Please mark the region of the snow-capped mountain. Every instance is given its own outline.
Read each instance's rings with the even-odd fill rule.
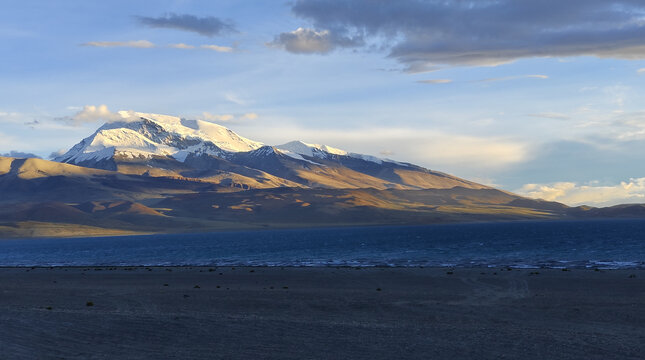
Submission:
[[[106,123],[90,136],[84,139],[55,161],[131,174],[199,179],[224,185],[246,188],[269,187],[375,188],[380,189],[415,189],[464,187],[469,188],[485,188],[485,186],[410,164],[354,153],[324,145],[312,144],[296,141],[276,146],[270,146],[242,137],[226,127],[202,120],[187,120],[179,117],[133,112],[119,112],[119,119]]]
[[[198,154],[203,153],[220,156],[228,152],[238,152],[256,150],[264,144],[241,137],[226,127],[202,120],[188,120],[172,116],[121,111],[119,120],[110,122],[105,124],[89,137],[84,139],[63,155],[53,160],[80,165],[109,159],[115,156],[135,158],[149,158],[155,156],[170,157],[183,162],[189,154]]]
[[[276,146],[274,147],[286,155],[290,156],[297,159],[303,159],[302,155],[309,157],[326,159],[334,155],[351,157],[380,164],[384,162],[395,163],[405,166],[410,165],[408,164],[402,163],[387,159],[384,159],[369,155],[347,152],[347,151],[331,147],[326,145],[314,144],[310,144],[300,141],[293,141],[288,143]]]

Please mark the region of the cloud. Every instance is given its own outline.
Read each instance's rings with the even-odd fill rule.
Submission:
[[[256,120],[259,116],[255,113],[245,113],[240,115],[224,114],[212,114],[208,112],[203,112],[201,118],[206,121],[217,123],[224,123],[241,122],[249,120]]]
[[[140,48],[153,48],[156,46],[152,42],[145,40],[137,40],[135,41],[94,41],[81,44],[82,46],[95,47],[119,47]]]
[[[73,116],[69,117],[58,118],[57,120],[62,121],[75,126],[79,126],[85,123],[91,123],[101,121],[109,122],[118,120],[123,118],[119,114],[113,113],[108,109],[106,105],[101,105],[97,106],[91,105],[85,105],[82,110],[78,112]]]
[[[214,45],[201,45],[200,47],[203,49],[214,50],[212,51],[220,52],[229,53],[234,51],[234,48],[230,47]]]
[[[352,152],[375,155],[385,151],[385,156],[392,156],[396,154],[395,160],[410,162],[431,168],[454,173],[472,173],[484,171],[497,171],[502,168],[515,166],[530,156],[529,146],[523,142],[501,137],[480,137],[420,128],[388,127],[373,127],[346,129],[304,128],[296,123],[275,124],[272,120],[273,127],[247,127],[244,131],[245,136],[270,144],[281,144],[296,139],[311,143],[320,143]]]
[[[25,114],[17,112],[12,112],[0,111],[0,118],[4,124],[5,123],[24,124],[27,120],[28,116]]]
[[[645,68],[641,68],[637,70],[637,72],[640,76],[640,74],[645,74]]]
[[[528,1],[502,0],[490,1],[436,0],[410,0],[388,1],[358,0],[297,0],[291,4],[292,13],[313,25],[314,32],[330,31],[338,36],[357,34],[377,42],[380,46],[389,50],[389,57],[397,59],[411,71],[419,68],[438,66],[493,66],[508,63],[523,58],[546,57],[565,58],[575,56],[593,56],[602,58],[645,59],[645,23],[643,19],[645,3],[638,0],[572,0],[568,1],[554,0]]]
[[[570,117],[564,114],[551,112],[543,112],[541,113],[527,114],[527,116],[532,117],[544,118],[551,119],[562,120],[566,120],[570,119]]]
[[[450,83],[454,80],[448,79],[429,79],[427,80],[421,80],[417,81],[418,83],[429,84],[443,84]]]
[[[171,44],[167,46],[171,48],[182,49],[194,49],[195,47],[195,46],[182,43],[179,43],[175,44]]]
[[[52,160],[56,158],[65,154],[68,150],[63,148],[53,152],[48,156],[48,159]]]
[[[435,163],[446,164],[456,164],[478,166],[485,163],[489,167],[501,167],[520,162],[526,158],[527,154],[527,149],[525,144],[502,139],[488,138],[451,134],[453,135],[434,136],[432,140],[423,145],[418,144],[419,151],[421,151],[430,159]]]
[[[534,74],[530,75],[528,75],[510,76],[506,77],[490,78],[475,81],[478,82],[492,82],[505,81],[521,79],[546,79],[550,78],[546,75]]]
[[[226,101],[239,105],[246,105],[247,103],[248,102],[244,99],[240,98],[237,94],[229,92],[224,94],[224,97]]]
[[[41,158],[35,154],[23,152],[11,150],[8,153],[0,154],[0,156],[4,157],[23,158]]]
[[[258,118],[259,117],[258,114],[254,113],[246,113],[242,115],[242,118],[246,120],[254,120]]]
[[[169,13],[161,17],[137,17],[138,21],[143,25],[154,28],[165,28],[193,32],[197,33],[201,35],[211,37],[221,35],[227,33],[233,33],[238,31],[230,20],[224,20],[213,16],[203,17],[198,17],[193,15]]]
[[[357,37],[353,38],[338,35],[333,33],[328,30],[323,30],[319,31],[301,27],[294,31],[282,33],[276,36],[274,41],[266,44],[268,46],[282,48],[289,52],[299,54],[326,54],[334,50],[339,47],[354,47],[362,44],[362,39]]]
[[[608,206],[623,203],[641,203],[645,202],[645,178],[633,178],[626,182],[623,181],[618,184],[608,185],[599,185],[596,180],[586,184],[578,184],[574,182],[559,182],[547,184],[526,184],[520,189],[516,191],[518,194],[534,198],[538,198],[550,201],[558,201],[572,206],[583,205],[583,204],[595,206]]]
[[[645,148],[645,141],[637,139],[627,140],[618,139],[610,130],[616,126],[609,126],[607,130],[602,128],[585,136],[580,136],[574,140],[566,140],[548,141],[531,145],[523,160],[508,167],[486,172],[497,179],[502,179],[506,190],[514,190],[520,188],[526,183],[547,184],[552,184],[563,179],[579,184],[585,184],[591,179],[595,179],[605,184],[617,184],[626,179],[645,176],[645,172],[635,164],[642,164]],[[566,137],[569,131],[562,131]]]
[[[228,122],[234,119],[235,118],[233,115],[229,114],[212,114],[207,112],[203,112],[202,115],[203,120],[209,121],[212,122]]]
[[[622,141],[636,141],[645,139],[645,111],[637,111],[635,112],[623,112],[614,114],[610,119],[609,128],[605,134],[611,136],[615,139]]]

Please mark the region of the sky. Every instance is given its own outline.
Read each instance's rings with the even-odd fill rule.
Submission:
[[[412,163],[528,196],[578,205],[604,206],[620,203],[645,203],[645,2],[638,0],[446,1],[396,0],[199,1],[195,0],[62,1],[4,0],[0,1],[0,154],[28,153],[47,158],[90,135],[117,110],[129,110],[204,119],[227,126],[243,136],[272,145],[300,140]]]

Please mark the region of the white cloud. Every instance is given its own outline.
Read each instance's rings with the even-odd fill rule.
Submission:
[[[248,120],[254,120],[258,118],[258,114],[254,113],[245,113],[240,115],[224,114],[212,114],[208,112],[202,112],[202,119],[210,122],[219,123],[223,123],[240,122]]]
[[[19,124],[23,123],[28,120],[28,116],[25,114],[20,113],[16,112],[11,112],[1,111],[0,109],[0,119],[1,119],[3,123],[8,123]]]
[[[182,43],[179,43],[175,44],[171,44],[167,46],[171,48],[182,49],[194,49],[195,47],[195,46]]]
[[[645,139],[645,111],[637,111],[635,112],[615,112],[598,120],[600,128],[604,135],[609,136],[615,140],[626,141],[640,140]]]
[[[76,126],[80,125],[84,123],[91,123],[101,121],[114,121],[123,118],[119,115],[111,112],[106,105],[85,105],[83,109],[71,117],[67,117],[59,119]]]
[[[97,47],[118,47],[141,48],[153,48],[156,46],[152,42],[145,40],[138,40],[134,41],[95,41],[89,42],[82,44],[82,46]]]
[[[241,98],[237,94],[228,92],[230,93],[225,93],[224,96],[225,100],[230,101],[228,102],[234,103],[238,105],[246,105],[247,103],[247,101]]]
[[[529,146],[522,142],[499,137],[479,137],[425,129],[388,127],[376,128],[372,127],[337,130],[321,128],[303,128],[293,123],[285,123],[279,124],[269,118],[264,121],[274,124],[270,127],[249,126],[239,132],[253,139],[269,144],[280,144],[295,140],[300,140],[310,143],[319,143],[357,153],[388,156],[397,155],[392,159],[413,163],[430,168],[453,173],[468,173],[489,172],[524,161],[529,156]]]
[[[234,48],[230,47],[215,45],[203,45],[199,46],[203,49],[205,49],[212,50],[218,52],[229,53],[234,51]]]
[[[558,201],[572,206],[583,205],[583,204],[595,206],[609,206],[624,203],[645,203],[645,178],[632,178],[627,182],[611,185],[598,185],[598,182],[591,182],[587,184],[579,184],[572,182],[559,182],[547,184],[526,184],[520,189],[516,191],[518,194],[534,198],[538,198],[550,201]]]
[[[46,158],[50,159],[50,160],[63,155],[64,154],[69,150],[64,148],[50,153],[50,155]]]
[[[427,80],[421,80],[417,81],[418,83],[429,84],[443,84],[450,83],[454,80],[448,79],[429,79]]]
[[[203,120],[209,121],[212,122],[228,122],[234,119],[235,118],[233,115],[229,114],[213,114],[206,112],[205,111],[202,115]]]
[[[641,68],[637,70],[637,73],[640,74],[645,74],[645,68]]]
[[[425,144],[418,144],[419,150],[424,152],[427,159],[435,163],[444,165],[451,164],[475,165],[487,164],[488,167],[501,167],[520,162],[525,159],[527,153],[525,144],[499,139],[447,134],[436,134]]]

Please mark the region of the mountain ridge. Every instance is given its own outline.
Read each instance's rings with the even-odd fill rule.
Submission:
[[[117,171],[130,174],[203,178],[209,181],[224,183],[237,183],[246,188],[264,188],[276,186],[289,186],[335,188],[358,188],[373,187],[381,189],[393,188],[406,189],[447,188],[458,186],[477,188],[489,188],[486,186],[411,164],[354,153],[328,146],[295,141],[280,145],[272,146],[245,138],[223,126],[201,120],[191,120],[165,115],[130,112],[119,112],[121,119],[106,123],[91,135],[54,160],[86,167]]]
[[[0,158],[0,227],[0,238],[20,237],[93,236],[189,232],[205,232],[218,230],[371,225],[414,225],[462,222],[577,219],[612,217],[628,218],[645,216],[645,205],[630,205],[606,208],[581,207],[571,208],[563,204],[526,198],[499,189],[459,187],[427,189],[315,188],[282,186],[248,189],[213,183],[199,179],[138,175],[82,167],[39,159]]]
[[[162,115],[121,112],[121,119],[106,123],[54,161],[40,159],[0,157],[0,237],[89,236],[215,231],[225,229],[254,229],[331,226],[412,225],[461,222],[645,217],[645,206],[630,205],[607,208],[579,207],[572,208],[560,203],[528,198],[416,165],[354,153],[324,145],[295,141],[273,146],[245,138],[220,125]]]

